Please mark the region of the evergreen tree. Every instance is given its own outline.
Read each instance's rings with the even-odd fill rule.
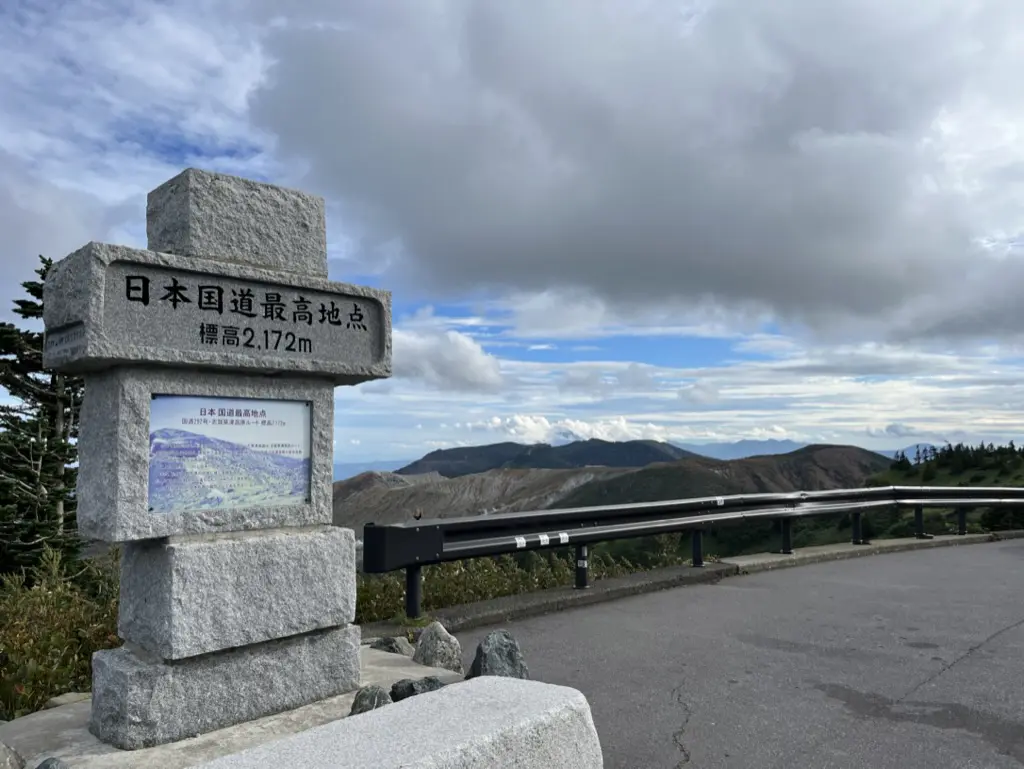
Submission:
[[[75,512],[76,469],[68,466],[76,462],[77,418],[84,390],[82,379],[46,370],[42,366],[43,332],[22,330],[10,323],[0,323],[0,386],[18,402],[14,405],[0,404],[0,574],[30,568],[37,563],[45,544],[69,558],[77,557],[79,549]],[[43,283],[53,261],[40,256],[41,267],[35,271],[38,278],[21,284],[30,298],[16,300],[14,313],[29,321],[42,321]]]

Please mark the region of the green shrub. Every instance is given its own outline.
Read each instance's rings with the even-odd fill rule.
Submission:
[[[910,520],[900,520],[890,526],[885,532],[883,536],[886,538],[904,538],[913,537],[915,534],[913,522]]]
[[[79,562],[64,564],[56,551],[46,549],[39,564],[29,575],[4,575],[0,580],[0,668],[0,718],[7,720],[36,711],[51,697],[71,691],[89,691],[91,687],[91,660],[93,652],[121,645],[117,635],[117,617],[118,605],[116,556],[86,564]]]
[[[982,528],[988,531],[994,531],[1024,529],[1024,509],[1002,508],[987,508],[981,514],[979,522]]]

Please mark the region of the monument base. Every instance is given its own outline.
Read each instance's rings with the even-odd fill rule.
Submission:
[[[90,730],[100,740],[123,750],[135,750],[177,741],[340,695],[357,689],[360,684],[360,627],[350,625],[172,662],[153,658],[127,646],[93,654],[93,691]]]

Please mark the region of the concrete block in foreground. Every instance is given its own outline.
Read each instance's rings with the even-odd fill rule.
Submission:
[[[322,769],[547,769],[602,769],[603,755],[587,700],[575,689],[532,681],[499,677],[481,677],[330,723],[281,740],[196,766],[191,769],[265,769],[269,767],[316,767]]]
[[[162,540],[126,543],[123,549],[118,633],[120,637],[165,660],[180,659],[349,624],[354,620],[356,599],[354,531],[325,525],[316,528],[238,533],[187,541]]]
[[[96,652],[93,657],[93,685],[90,730],[98,739],[123,750],[135,750],[181,740],[344,694],[360,687],[360,627],[347,626],[171,663],[146,657],[128,647]]]

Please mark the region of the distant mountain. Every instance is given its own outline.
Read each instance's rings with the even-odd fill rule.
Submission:
[[[423,518],[455,517],[489,512],[636,502],[726,494],[859,487],[870,477],[889,468],[889,458],[852,446],[808,446],[792,453],[727,461],[692,455],[674,461],[651,464],[643,468],[585,467],[570,469],[495,469],[459,476],[370,473],[334,485],[334,523],[355,528],[359,537],[366,522],[387,523],[411,520],[417,512]]]
[[[353,477],[363,473],[375,471],[384,472],[391,472],[410,463],[412,460],[407,459],[403,460],[385,460],[351,463],[336,462],[333,466],[333,480],[338,481]]]
[[[526,445],[508,442],[484,446],[437,450],[397,471],[401,476],[435,472],[445,477],[452,478],[497,469],[564,469],[593,467],[636,468],[659,462],[669,462],[697,455],[667,443],[644,440],[617,442],[589,439],[556,446],[545,444]]]
[[[436,450],[396,471],[399,475],[415,475],[435,472],[445,477],[455,477],[487,471],[501,467],[531,447],[527,445],[511,442],[503,442],[488,445]]]
[[[801,449],[809,444],[786,440],[766,439],[768,440],[742,440],[734,442],[724,442],[701,444],[675,444],[685,450],[703,456],[724,460],[737,459],[756,456],[785,454]]]
[[[289,503],[299,503],[295,496],[308,493],[310,474],[310,460],[252,450],[243,445],[213,438],[189,431],[168,428],[155,431],[150,437],[149,485],[151,513],[167,513],[187,509],[203,509]]]
[[[560,507],[603,505],[747,493],[761,493],[862,487],[868,478],[888,469],[891,463],[889,459],[874,452],[851,446],[811,445],[787,454],[758,456],[726,461],[701,457],[664,465],[651,466],[626,474],[586,484],[556,503]]]

